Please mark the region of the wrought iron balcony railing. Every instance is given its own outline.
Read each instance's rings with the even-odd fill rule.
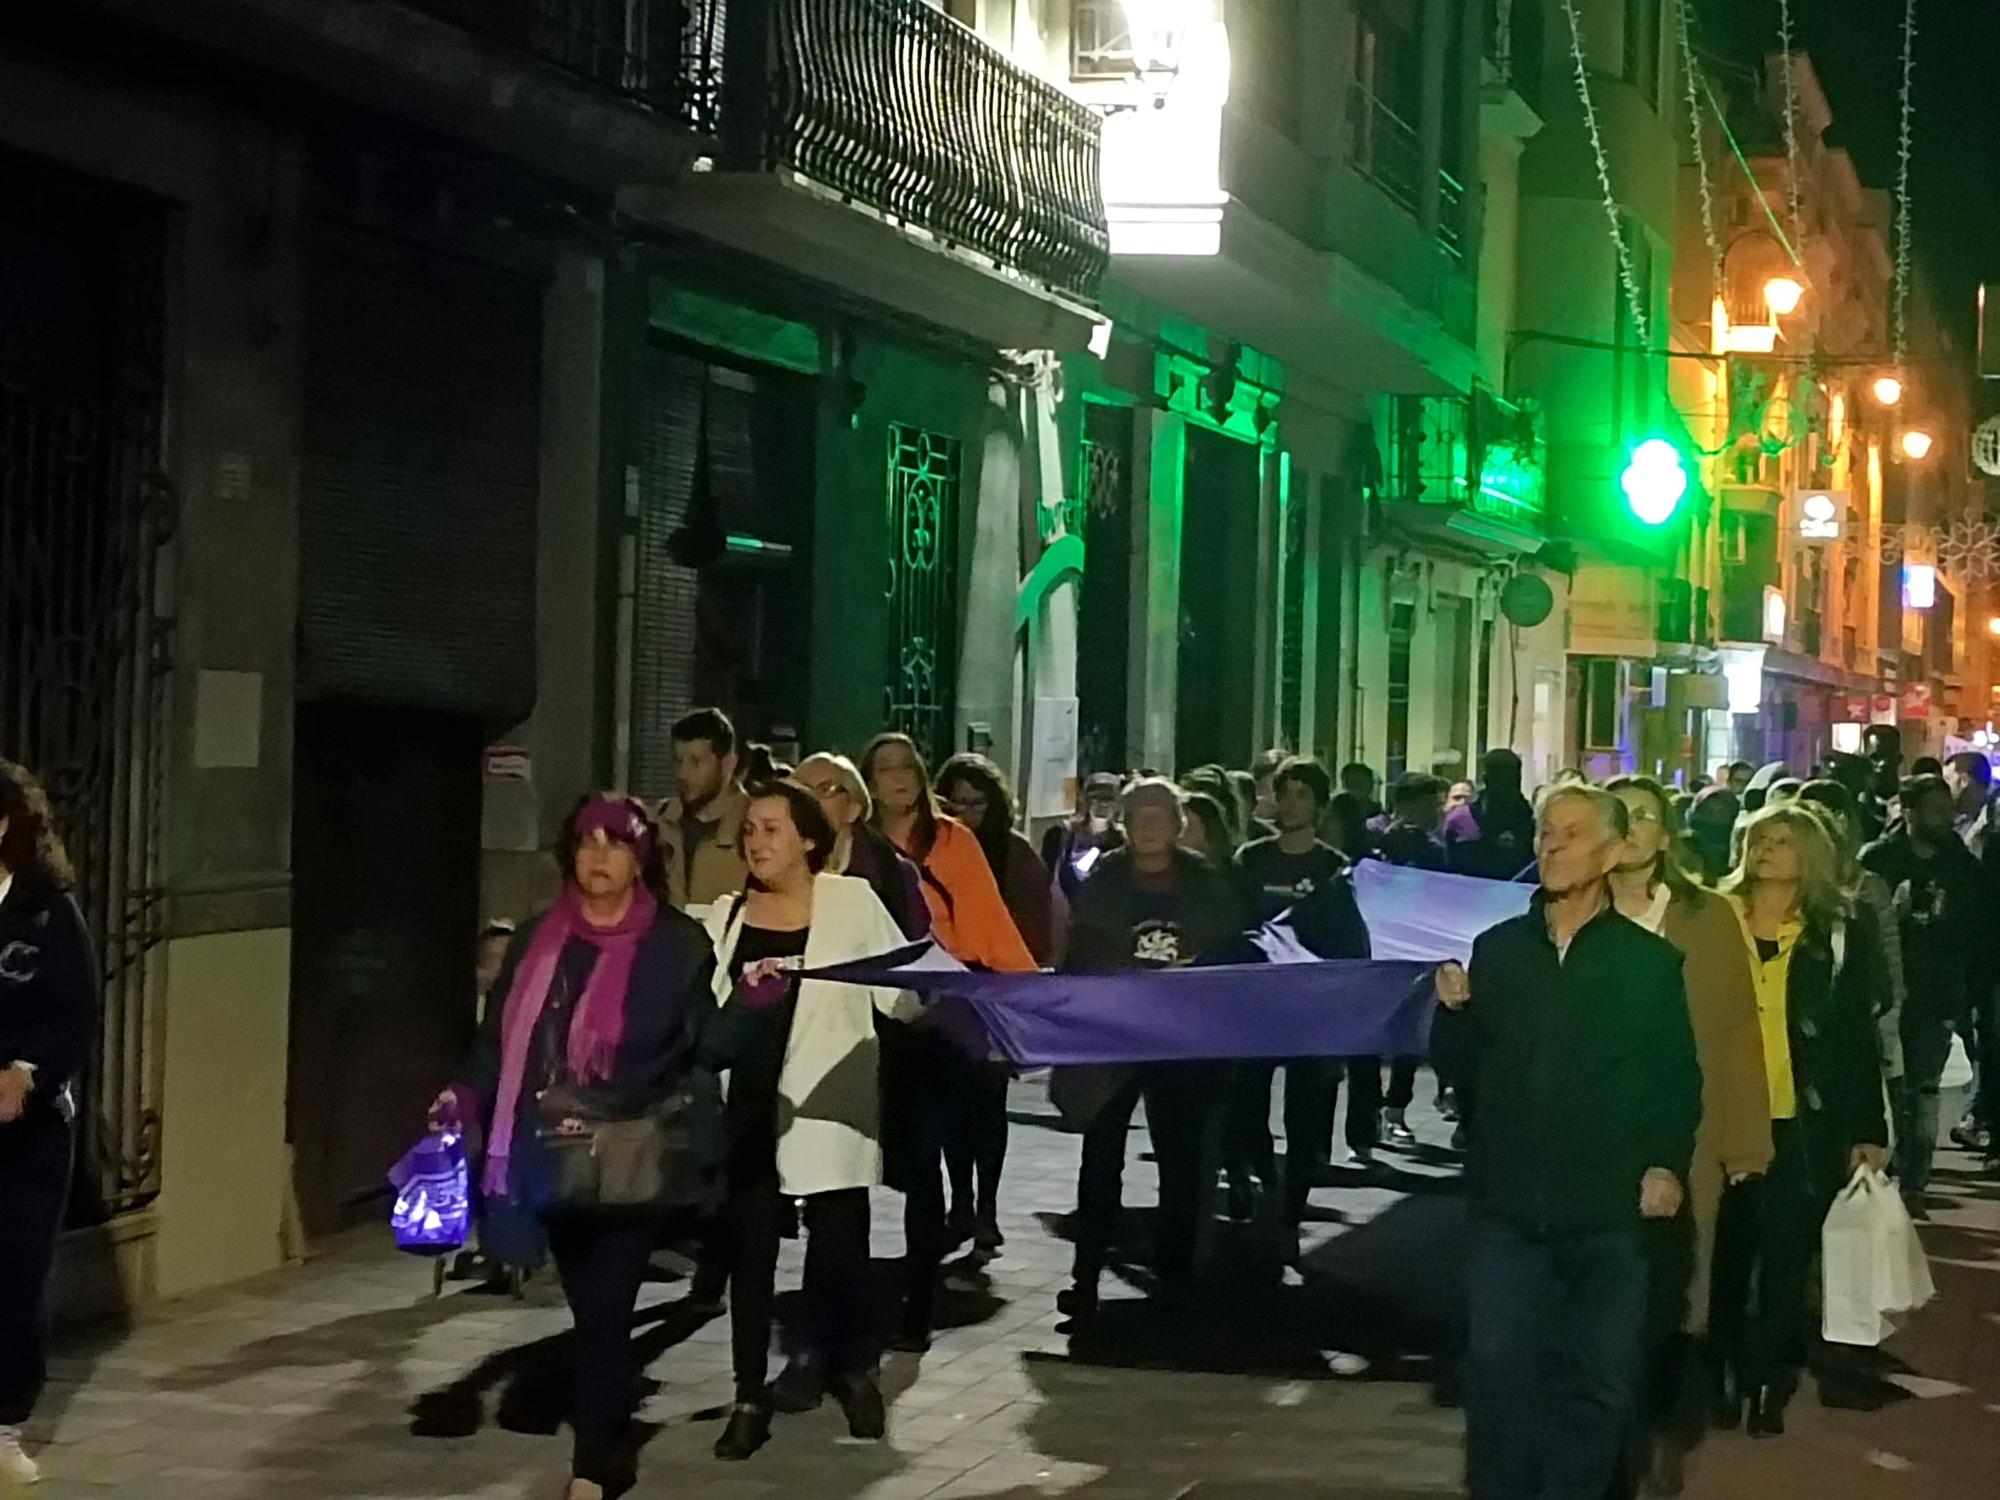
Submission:
[[[1444,249],[1455,259],[1463,261],[1466,256],[1469,231],[1466,186],[1449,171],[1441,170],[1439,174],[1440,199],[1439,208],[1439,240]]]
[[[1422,212],[1423,145],[1419,132],[1358,80],[1349,84],[1348,107],[1351,164],[1397,204],[1415,215]]]
[[[724,96],[723,165],[730,170],[791,170],[852,200],[1065,292],[1090,296],[1109,265],[1109,237],[1100,182],[1101,120],[1095,112],[1018,66],[967,28],[920,0],[775,0],[729,7]]]
[[[725,0],[403,0],[408,4],[583,82],[615,93],[701,133],[717,130]]]

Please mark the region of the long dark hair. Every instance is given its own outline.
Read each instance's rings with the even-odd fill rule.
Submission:
[[[553,852],[564,884],[574,881],[576,856],[582,841],[578,826],[583,814],[596,803],[605,802],[618,804],[637,818],[651,834],[642,847],[632,846],[639,869],[639,884],[663,906],[670,904],[669,881],[656,821],[644,801],[620,793],[607,791],[587,793],[576,801],[562,823]]]
[[[0,758],[0,820],[6,824],[4,836],[0,836],[0,864],[25,886],[34,885],[57,891],[68,891],[75,883],[74,868],[58,831],[50,799],[40,780],[20,764]]]
[[[859,762],[859,771],[874,801],[871,825],[881,832],[883,808],[873,786],[873,763],[879,752],[893,745],[899,745],[908,749],[915,767],[919,787],[914,831],[909,856],[920,864],[927,858],[936,841],[940,814],[932,778],[926,761],[915,740],[907,734],[899,732],[885,732],[874,737],[865,748]]]
[[[986,813],[974,832],[984,851],[997,882],[1004,882],[1012,837],[1016,826],[1016,810],[1012,789],[1002,768],[986,756],[975,752],[963,752],[946,761],[938,773],[937,784],[949,803],[949,790],[955,783],[969,783],[986,801]]]

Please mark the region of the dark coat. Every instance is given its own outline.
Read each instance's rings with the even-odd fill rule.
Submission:
[[[651,929],[640,941],[632,966],[622,1037],[609,1078],[591,1087],[591,1098],[609,1114],[636,1114],[664,1096],[699,1060],[708,1066],[723,1067],[734,1051],[726,1027],[718,1015],[712,988],[714,949],[700,923],[663,903]],[[480,1126],[487,1127],[498,1089],[506,1002],[517,970],[543,917],[537,917],[519,931],[488,995],[483,1022],[458,1078],[475,1095]],[[523,1089],[523,1109],[533,1103],[527,1089]]]
[[[1491,927],[1476,940],[1470,968],[1472,1000],[1460,1011],[1439,1011],[1433,1040],[1443,1066],[1474,1084],[1466,1180],[1474,1211],[1540,1239],[1638,1227],[1641,1178],[1651,1168],[1665,1168],[1686,1182],[1701,1110],[1701,1080],[1678,950],[1608,906],[1573,935],[1566,957],[1558,957],[1538,895],[1530,912]]]
[[[1810,922],[1797,941],[1788,969],[1787,1006],[1793,1077],[1810,1178],[1816,1194],[1828,1203],[1849,1177],[1848,1160],[1855,1144],[1887,1145],[1875,1017],[1876,999],[1888,986],[1886,962],[1872,918],[1865,909],[1846,925],[1845,952],[1837,971],[1828,927]]]
[[[1244,919],[1242,906],[1230,879],[1198,856],[1184,850],[1175,850],[1175,882],[1170,899],[1147,894],[1136,882],[1129,850],[1108,853],[1081,887],[1073,908],[1071,936],[1063,967],[1069,972],[1107,972],[1157,966],[1140,956],[1142,929],[1149,929],[1162,956],[1171,945],[1175,963],[1188,963],[1206,950],[1241,933]]]
[[[0,1068],[22,1061],[35,1067],[35,1083],[28,1108],[70,1111],[70,1090],[82,1073],[89,1056],[100,1001],[101,981],[94,948],[80,910],[69,895],[17,874],[0,909]]]

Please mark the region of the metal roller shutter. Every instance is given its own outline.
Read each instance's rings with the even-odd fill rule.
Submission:
[[[467,714],[500,728],[526,718],[535,700],[536,548],[541,309],[540,287],[526,276],[322,227],[309,248],[300,556],[301,697],[350,699]]]

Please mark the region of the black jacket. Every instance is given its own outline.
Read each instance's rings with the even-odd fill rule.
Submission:
[[[1860,851],[1861,865],[1883,877],[1897,901],[1906,988],[1905,1024],[1963,1021],[1970,967],[1983,935],[1985,891],[1979,863],[1955,834],[1949,834],[1930,858],[1919,857],[1905,828],[1901,827]]]
[[[35,1085],[29,1108],[66,1108],[67,1090],[80,1077],[89,1055],[100,1000],[101,982],[96,955],[80,910],[70,896],[17,874],[0,909],[0,1068],[24,1061],[35,1068]]]
[[[1803,1136],[1808,1172],[1817,1197],[1828,1202],[1848,1178],[1848,1160],[1855,1144],[1887,1145],[1875,1012],[1876,1001],[1888,983],[1886,958],[1871,915],[1864,909],[1848,922],[1838,968],[1828,928],[1809,923],[1793,950],[1787,981],[1788,1028],[1798,1123]]]
[[[1666,1168],[1685,1181],[1700,1115],[1702,1084],[1677,949],[1607,907],[1574,934],[1566,957],[1558,957],[1538,894],[1530,912],[1491,927],[1476,940],[1470,968],[1472,999],[1460,1012],[1439,1011],[1433,1040],[1442,1062],[1473,1082],[1466,1181],[1475,1212],[1540,1238],[1608,1231],[1639,1225],[1640,1180],[1650,1168]]]
[[[724,1067],[734,1051],[715,1004],[711,980],[715,961],[712,945],[702,924],[663,903],[652,927],[640,941],[632,966],[621,1042],[609,1078],[590,1088],[591,1099],[609,1115],[636,1114],[665,1095],[698,1061],[712,1067]],[[506,1001],[515,975],[542,918],[538,917],[519,931],[487,997],[484,1022],[459,1077],[477,1095],[481,1126],[488,1126],[498,1088]],[[578,996],[593,964],[589,956],[566,953],[558,968],[571,974]],[[529,1110],[533,1095],[524,1087],[521,1108]],[[559,1052],[564,1038],[551,1037]]]
[[[1186,964],[1216,945],[1241,933],[1244,912],[1230,878],[1187,850],[1175,850],[1175,875],[1168,890],[1151,890],[1139,881],[1128,849],[1106,854],[1080,887],[1072,909],[1070,939],[1063,968],[1072,972],[1106,972]]]

